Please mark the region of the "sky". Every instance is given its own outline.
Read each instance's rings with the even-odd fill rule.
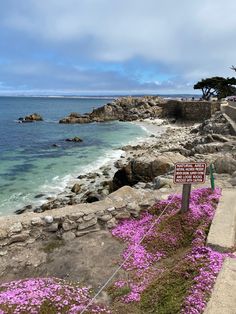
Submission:
[[[236,0],[230,0],[44,0],[1,0],[0,5],[0,95],[9,94],[46,94],[50,95],[59,94],[94,95],[125,94],[149,94],[194,93],[193,86],[200,79],[212,76],[235,76],[234,72],[229,67],[236,64]]]

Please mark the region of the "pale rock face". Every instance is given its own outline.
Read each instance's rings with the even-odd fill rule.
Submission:
[[[20,233],[23,229],[23,227],[21,223],[19,222],[15,223],[9,228],[9,234],[11,234]]]

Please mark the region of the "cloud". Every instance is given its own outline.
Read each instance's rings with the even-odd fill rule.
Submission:
[[[22,79],[27,78],[34,67],[39,69],[35,71],[39,86],[43,84],[48,75],[51,83],[55,82],[55,88],[74,80],[82,86],[86,83],[88,88],[118,88],[138,88],[156,88],[160,90],[168,86],[167,81],[171,81],[177,88],[189,89],[190,83],[207,76],[214,75],[234,75],[229,69],[230,65],[235,63],[236,41],[234,40],[236,29],[236,20],[234,16],[236,5],[234,0],[201,0],[197,1],[181,0],[118,0],[50,0],[44,1],[26,0],[22,2],[15,0],[10,0],[4,4],[0,3],[0,35],[4,40],[1,46],[0,58],[9,58],[9,62],[17,68],[17,64],[23,64],[27,69],[22,69]],[[74,72],[74,66],[83,67],[86,74]],[[53,79],[50,75],[53,71],[58,73],[58,77]],[[44,82],[39,78],[40,72],[44,78]],[[98,79],[97,83],[92,81],[94,77]],[[114,86],[110,80],[112,76]],[[162,84],[155,84],[156,80]],[[21,75],[19,70],[17,75]],[[108,70],[113,67],[112,71]]]

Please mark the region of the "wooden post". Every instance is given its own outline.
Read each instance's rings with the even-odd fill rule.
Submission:
[[[191,184],[183,184],[182,197],[181,213],[187,212],[189,209],[189,205],[191,189]]]

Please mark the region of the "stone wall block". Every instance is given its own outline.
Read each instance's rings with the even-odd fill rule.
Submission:
[[[95,217],[89,220],[90,221],[85,221],[81,222],[78,226],[78,230],[82,230],[90,227],[97,224],[97,217]]]
[[[93,219],[94,217],[95,219],[95,214],[93,213],[89,213],[91,214],[86,215],[83,217],[84,221],[89,221]]]
[[[58,223],[54,223],[45,228],[45,231],[51,232],[55,232],[58,231]]]
[[[106,222],[112,219],[113,216],[110,214],[106,214],[100,217],[98,217],[98,221],[99,220],[103,222]]]
[[[68,215],[68,217],[70,220],[74,220],[77,221],[77,220],[85,215],[84,212],[82,212],[78,211],[78,212]]]
[[[62,223],[62,227],[64,231],[68,231],[74,229],[78,228],[77,227],[77,225],[75,221],[67,220],[66,220]]]

